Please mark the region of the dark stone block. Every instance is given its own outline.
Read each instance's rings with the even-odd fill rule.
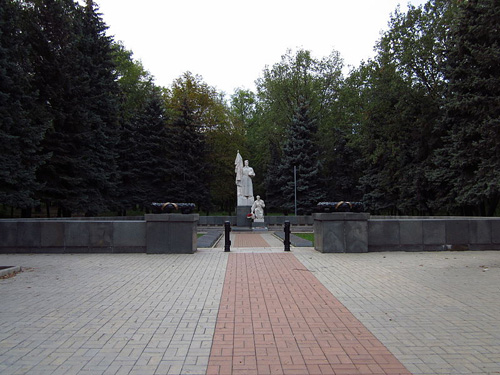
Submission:
[[[113,244],[113,222],[91,222],[89,227],[90,241],[89,246],[92,248],[111,248]]]
[[[492,231],[491,229],[492,225],[490,220],[477,219],[479,220],[469,220],[469,244],[492,244]]]
[[[251,206],[237,206],[237,212],[236,210],[237,216],[237,221],[236,226],[241,227],[251,227],[251,224],[252,220],[247,218],[247,215],[251,213]]]
[[[423,229],[424,245],[438,245],[442,246],[442,245],[446,244],[446,237],[445,222],[442,220],[424,220],[423,223]]]
[[[344,224],[344,231],[346,251],[348,253],[363,253],[368,251],[368,221],[345,221]]]
[[[421,220],[402,220],[399,225],[400,231],[400,242],[402,249],[405,247],[409,249],[412,248],[423,248],[423,224]]]
[[[197,248],[197,226],[199,214],[167,214],[165,215],[146,215],[146,246],[148,254],[173,253],[194,253]]]
[[[321,252],[336,252],[340,253],[347,252],[368,252],[368,214],[348,213],[313,213],[315,240],[315,249]]]
[[[400,242],[399,221],[393,220],[370,220],[368,223],[368,236],[369,246],[379,246],[388,245],[395,246],[393,245],[399,246]]]
[[[495,244],[500,244],[500,220],[496,220],[496,219],[491,221],[492,238],[492,242]]]
[[[89,247],[88,252],[89,253],[113,253],[114,251],[113,247],[109,246],[107,247]]]
[[[56,221],[41,221],[41,244],[42,248],[49,248],[53,247],[58,248],[64,248],[65,242],[65,223]]]
[[[10,247],[12,248],[17,246],[17,222],[7,221],[0,221],[0,247]]]
[[[90,243],[90,221],[65,221],[65,247],[88,247]]]
[[[146,247],[146,221],[114,221],[113,224],[113,247]]]
[[[445,220],[446,240],[446,244],[455,244],[464,245],[469,243],[469,221],[464,219],[464,220]]]
[[[346,252],[345,244],[344,239],[344,223],[339,221],[331,222],[324,226],[323,230],[323,234],[322,249],[317,249],[322,252],[327,253],[342,253]]]
[[[128,246],[115,246],[113,249],[113,253],[146,253],[146,247]]]
[[[41,226],[39,221],[19,221],[17,227],[17,248],[39,248],[41,245]]]
[[[64,250],[64,253],[69,254],[85,254],[89,253],[89,247],[87,246],[69,246],[71,247],[66,246]]]

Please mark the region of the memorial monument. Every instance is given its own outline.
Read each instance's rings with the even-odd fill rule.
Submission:
[[[253,218],[252,209],[254,202],[252,177],[255,177],[255,173],[252,167],[249,166],[249,160],[244,161],[238,150],[235,162],[235,170],[236,178],[235,180],[237,188],[237,227],[251,227]]]

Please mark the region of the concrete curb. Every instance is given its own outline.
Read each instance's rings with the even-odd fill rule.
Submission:
[[[292,233],[290,235],[290,242],[292,246],[297,247],[313,247],[313,245],[311,241],[302,238],[297,236]],[[273,233],[275,234],[274,235],[283,241],[284,239],[284,232],[282,231],[277,231]]]
[[[212,248],[218,241],[221,237],[223,233],[222,231],[218,230],[208,230],[205,234],[198,238],[197,247],[200,248]]]

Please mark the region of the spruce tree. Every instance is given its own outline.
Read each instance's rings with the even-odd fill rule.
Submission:
[[[173,202],[181,202],[194,203],[200,208],[210,208],[209,183],[209,169],[207,164],[205,135],[201,131],[195,119],[195,108],[191,104],[187,97],[181,99],[180,107],[171,116],[170,121],[166,128],[168,139],[168,155],[167,159],[168,167],[168,177],[166,189],[166,194],[169,200]]]
[[[106,28],[91,1],[84,8],[70,0],[33,0],[31,10],[36,27],[33,33],[33,43],[35,48],[37,85],[41,96],[48,105],[48,109],[52,118],[52,125],[48,131],[43,143],[44,150],[52,154],[46,165],[40,170],[39,179],[46,185],[41,193],[44,200],[60,207],[61,213],[67,216],[76,211],[89,215],[97,213],[107,208],[116,177],[114,145],[116,138],[116,118],[118,107],[117,97],[118,89],[115,78],[111,47],[111,39],[105,35]]]
[[[443,190],[439,203],[450,210],[458,209],[461,213],[491,215],[495,213],[500,197],[500,34],[497,29],[500,22],[500,6],[496,0],[472,0],[461,4],[461,12],[451,37],[445,68],[445,74],[448,81],[448,88],[445,98],[444,109],[443,128],[448,131],[444,147],[436,153],[436,168],[432,175],[434,180]]]
[[[10,206],[24,209],[25,214],[29,216],[29,210],[37,203],[35,195],[40,186],[36,180],[36,172],[45,158],[40,154],[40,143],[43,137],[47,126],[46,117],[40,109],[37,93],[32,86],[32,67],[30,58],[30,46],[26,31],[26,24],[29,20],[23,16],[23,11],[19,2],[10,0],[0,0],[0,145],[0,203]]]
[[[122,124],[120,135],[120,141],[118,145],[119,159],[119,168],[121,177],[118,192],[120,204],[124,210],[137,207],[148,209],[150,202],[165,202],[165,188],[168,171],[166,156],[168,141],[165,128],[166,122],[164,104],[158,93],[152,92],[147,96],[143,111],[137,111],[133,117]]]
[[[294,175],[294,166],[296,169],[296,173],[297,209],[298,213],[311,213],[318,202],[324,198],[324,192],[322,188],[321,171],[321,164],[319,160],[319,151],[315,141],[317,130],[317,119],[312,115],[309,102],[304,97],[300,97],[298,101],[294,115],[290,124],[286,131],[286,139],[283,148],[281,163],[279,167],[279,178],[278,182],[281,187],[281,194],[283,198],[282,208],[292,211],[294,207],[295,186]]]

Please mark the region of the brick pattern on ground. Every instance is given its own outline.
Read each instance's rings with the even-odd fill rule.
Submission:
[[[316,278],[291,254],[251,254],[230,254],[228,262],[226,276],[207,373],[211,375],[240,374],[292,374],[410,374],[405,368]]]
[[[205,374],[208,362],[225,272],[226,256],[207,253],[195,255],[114,255],[96,254],[86,255],[2,256],[0,261],[32,267],[12,278],[0,281],[0,375],[24,374],[42,375],[46,374],[63,375],[85,374],[100,375]]]
[[[403,252],[356,254],[320,254],[312,251],[303,253],[295,252],[295,256],[385,345],[414,375],[500,374],[500,251],[434,252],[407,253]]]
[[[253,233],[237,233],[234,237],[233,246],[236,248],[269,248],[270,246],[268,242],[259,234]]]

